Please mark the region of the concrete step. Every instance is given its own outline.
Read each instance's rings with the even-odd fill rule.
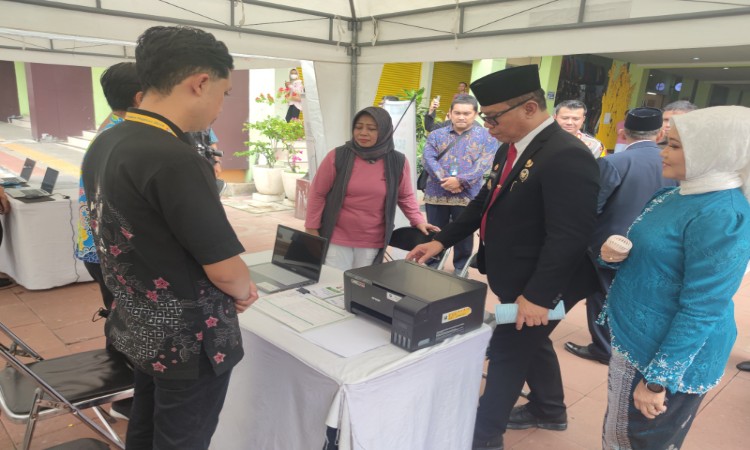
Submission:
[[[16,126],[29,129],[31,128],[31,124],[30,119],[28,116],[23,116],[19,118],[14,118],[10,119],[10,123]]]
[[[252,181],[249,183],[227,183],[226,188],[222,193],[221,197],[245,196],[249,196],[256,192],[255,185]]]
[[[93,140],[96,137],[97,133],[96,131],[86,130],[85,129],[82,133],[82,137],[89,140]]]
[[[80,137],[74,137],[72,136],[67,138],[67,144],[73,147],[79,148],[84,150],[88,148],[92,140],[84,137],[78,136]]]

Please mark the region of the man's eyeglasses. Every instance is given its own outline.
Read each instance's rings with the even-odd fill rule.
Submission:
[[[485,122],[492,126],[498,125],[498,120],[501,116],[533,99],[530,97],[512,106],[511,107],[491,116],[487,116],[483,113],[479,113],[479,117]]]

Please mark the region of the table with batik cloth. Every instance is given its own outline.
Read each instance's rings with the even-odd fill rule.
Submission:
[[[349,358],[343,358],[312,343],[281,323],[251,308],[240,316],[245,357],[234,369],[219,424],[211,444],[211,449],[315,450],[323,448],[327,426],[337,429],[339,450],[417,449],[444,450],[470,449],[485,354],[491,332],[487,326],[428,348],[411,353],[389,344]],[[343,273],[325,265],[320,284],[340,283]],[[270,260],[270,251],[243,257],[253,263]],[[349,320],[367,320],[356,316]]]

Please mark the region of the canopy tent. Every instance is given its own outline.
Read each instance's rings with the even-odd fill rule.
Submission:
[[[288,67],[291,60],[309,61],[315,72],[317,95],[325,131],[319,135],[326,151],[346,139],[352,110],[371,104],[383,62],[470,60],[589,53],[610,53],[644,50],[745,46],[750,43],[746,27],[750,9],[750,0],[723,2],[689,0],[421,0],[280,0],[272,2],[249,0],[81,0],[0,0],[0,60],[105,66],[132,56],[136,37],[145,29],[153,25],[176,24],[196,26],[211,32],[226,43],[234,55],[237,68]]]
[[[749,42],[743,26],[750,12],[750,1],[721,2],[690,0],[465,0],[308,0],[279,0],[271,2],[252,0],[130,0],[1,0],[0,25],[0,49],[115,57],[132,56],[132,42],[146,27],[161,24],[184,24],[204,28],[215,34],[237,54],[349,64],[357,54],[361,63],[378,63],[404,61],[465,60],[498,57],[519,57],[581,53],[609,53],[627,51],[742,45]],[[670,37],[665,39],[664,28],[668,24]]]

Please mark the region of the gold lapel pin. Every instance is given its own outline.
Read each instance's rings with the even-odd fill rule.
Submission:
[[[532,160],[527,160],[525,164],[525,168],[531,168],[533,165],[534,164]]]
[[[521,182],[525,182],[529,175],[529,170],[525,168],[520,172],[520,173],[519,177],[521,181]]]
[[[499,163],[495,165],[493,169],[493,171],[498,171],[500,166]]]

